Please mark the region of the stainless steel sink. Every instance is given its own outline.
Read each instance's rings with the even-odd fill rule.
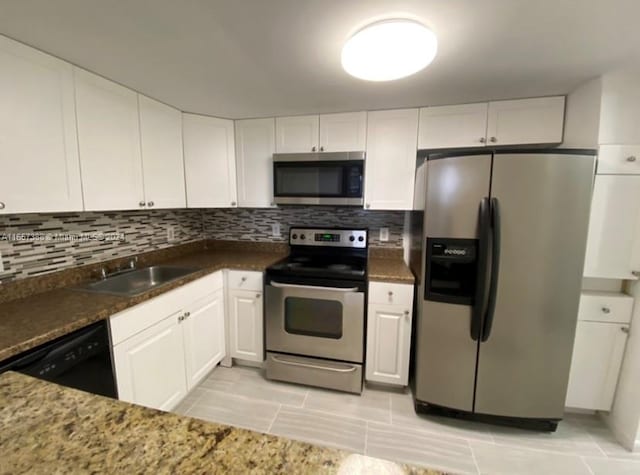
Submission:
[[[170,266],[164,266],[153,266],[129,271],[78,287],[78,290],[125,296],[134,296],[140,294],[157,287],[199,270],[198,268]]]

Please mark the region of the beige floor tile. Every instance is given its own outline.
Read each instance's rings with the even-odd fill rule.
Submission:
[[[476,468],[470,448],[466,440],[418,430],[398,427],[387,424],[369,423],[367,431],[366,454],[375,457],[433,468],[455,473],[476,473]]]
[[[584,459],[594,475],[636,475],[640,474],[640,460],[626,460],[602,458],[597,458],[585,457]]]
[[[320,411],[342,416],[362,419],[376,422],[391,423],[391,407],[390,394],[384,391],[365,388],[361,395],[357,395],[335,391],[319,389],[310,389],[307,398],[304,403],[305,409]]]
[[[534,450],[522,448],[518,448],[495,444],[475,441],[469,441],[470,445],[481,474],[503,475],[590,475],[589,469],[581,457],[574,455],[568,455],[540,450]]]
[[[335,447],[363,454],[365,447],[366,421],[358,419],[352,419],[325,413],[303,409],[281,406],[269,433],[298,440],[331,447]]]

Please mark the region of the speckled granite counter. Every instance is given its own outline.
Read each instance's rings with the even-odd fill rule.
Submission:
[[[402,249],[371,248],[368,261],[368,277],[369,281],[374,281],[413,284],[415,279],[411,271],[404,261]]]
[[[57,282],[50,283],[57,276],[45,276],[32,281],[55,288],[49,290],[18,287],[23,283],[16,283],[16,291],[22,298],[0,301],[0,361],[59,337],[161,294],[210,273],[225,268],[262,271],[285,256],[288,251],[287,246],[269,245],[264,246],[239,243],[230,243],[205,246],[200,247],[187,246],[184,253],[160,251],[141,256],[139,267],[160,264],[194,267],[201,270],[134,297],[124,297],[73,290],[83,280],[88,280],[88,270],[100,267],[95,265],[61,272]],[[61,279],[64,286],[56,288]],[[33,285],[26,281],[23,285]]]
[[[202,421],[146,408],[93,395],[11,372],[0,375],[0,474],[31,473],[251,473],[294,473],[441,474],[434,471],[421,469],[251,431]]]

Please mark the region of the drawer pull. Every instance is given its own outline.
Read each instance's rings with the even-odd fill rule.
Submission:
[[[610,308],[606,307],[602,307],[602,309],[601,309],[604,314],[609,314],[611,312]]]
[[[626,161],[630,162],[634,162],[636,161],[636,157],[634,156],[630,156],[626,158]]]
[[[358,367],[352,366],[345,368],[337,368],[319,365],[303,363],[293,361],[289,361],[281,359],[275,356],[271,356],[272,360],[278,363],[286,365],[302,367],[341,373],[347,373],[355,371]]]
[[[629,327],[623,326],[622,325],[621,330],[622,332],[626,334],[629,334]]]

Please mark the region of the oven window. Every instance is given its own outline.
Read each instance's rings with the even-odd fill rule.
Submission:
[[[294,334],[326,338],[338,339],[342,338],[343,320],[343,308],[342,303],[337,301],[294,297],[287,297],[285,300],[285,329],[287,333]]]
[[[343,166],[291,166],[277,165],[275,170],[276,176],[276,195],[283,196],[291,195],[296,196],[339,196],[343,194]]]

